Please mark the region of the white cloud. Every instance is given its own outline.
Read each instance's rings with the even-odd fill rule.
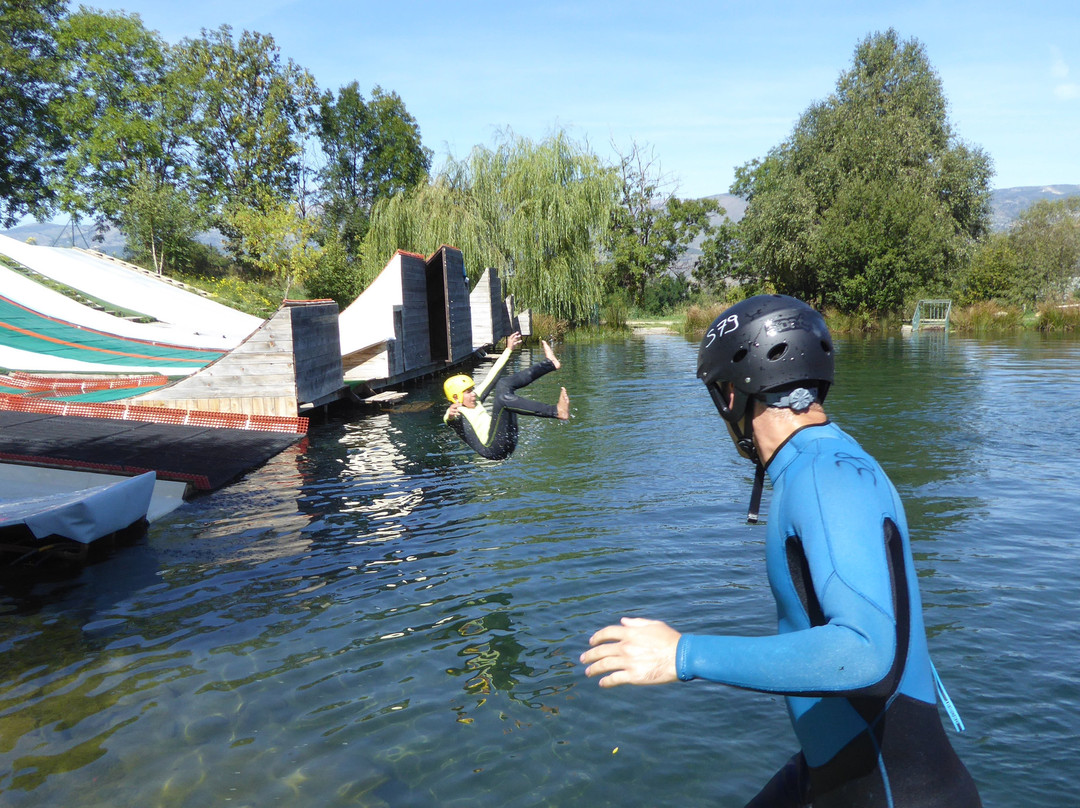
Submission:
[[[1063,79],[1067,77],[1069,73],[1069,68],[1060,51],[1057,47],[1051,47],[1052,56],[1053,56],[1051,71],[1051,75],[1057,79]]]
[[[1059,48],[1051,46],[1052,61],[1051,70],[1051,76],[1058,81],[1053,90],[1055,97],[1064,100],[1069,100],[1080,98],[1080,85],[1065,81],[1069,75],[1070,69]]]

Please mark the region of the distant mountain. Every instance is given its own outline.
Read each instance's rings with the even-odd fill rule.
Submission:
[[[95,231],[92,225],[83,227],[57,223],[28,223],[0,232],[23,242],[33,238],[38,245],[53,246],[73,246],[86,247],[119,257],[124,257],[125,243],[123,235],[112,227],[102,233],[103,241],[95,242]],[[991,227],[995,232],[1004,230],[1032,203],[1041,199],[1059,199],[1080,194],[1080,185],[1051,185],[1047,186],[1027,186],[993,190],[991,194]],[[707,198],[717,200],[731,221],[738,222],[746,212],[746,201],[729,194],[717,194]],[[200,238],[204,243],[221,248],[221,235],[214,231]],[[687,251],[691,258],[700,252],[697,241]],[[721,217],[713,217],[715,224]]]
[[[728,194],[716,194],[707,198],[716,200],[725,211],[726,218],[730,219],[733,222],[738,222],[744,215],[747,205],[746,201],[736,196]]]
[[[992,211],[991,218],[991,228],[995,231],[1002,231],[1008,228],[1026,208],[1035,202],[1044,199],[1053,201],[1071,196],[1080,195],[1080,185],[1050,185],[1048,186],[1028,186],[994,190],[991,196]]]
[[[36,244],[42,246],[75,247],[94,250],[124,259],[126,248],[126,239],[120,231],[112,227],[100,232],[91,224],[86,226],[56,223],[44,223],[30,222],[0,232],[4,235],[23,242],[33,239]],[[210,246],[221,249],[222,245],[222,236],[216,229],[198,236],[197,240]]]
[[[1042,199],[1053,200],[1080,195],[1080,185],[1027,186],[992,190],[991,195],[991,230],[1000,231],[1007,229],[1025,209],[1035,202]],[[719,194],[707,198],[716,199],[727,212],[727,217],[736,222],[742,218],[746,209],[746,203],[739,198],[728,194]]]
[[[122,258],[125,250],[125,238],[121,232],[111,227],[99,234],[92,224],[80,225],[30,222],[0,232],[8,237],[24,242],[30,241],[41,246],[78,247],[94,250]],[[95,240],[100,235],[101,241]]]

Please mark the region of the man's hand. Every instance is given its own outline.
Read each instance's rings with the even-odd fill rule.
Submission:
[[[459,417],[460,404],[458,402],[454,402],[448,408],[446,416],[447,420],[451,420]]]
[[[522,342],[522,337],[520,332],[514,332],[506,338],[507,349],[513,350],[520,346]]]
[[[661,621],[623,617],[618,625],[608,626],[596,632],[590,639],[590,649],[581,655],[580,661],[588,666],[585,672],[590,677],[602,675],[598,683],[602,687],[612,687],[624,684],[647,685],[677,682],[676,654],[680,633]]]

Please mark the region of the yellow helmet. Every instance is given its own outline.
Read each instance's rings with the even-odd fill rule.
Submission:
[[[444,392],[448,400],[455,403],[462,403],[462,394],[469,389],[474,387],[474,381],[470,376],[461,374],[450,377],[445,381],[443,386]]]

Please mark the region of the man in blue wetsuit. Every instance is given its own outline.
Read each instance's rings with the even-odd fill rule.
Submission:
[[[444,422],[451,426],[468,446],[486,459],[501,460],[509,456],[516,448],[518,432],[517,414],[554,418],[565,421],[569,419],[569,399],[565,388],[562,387],[557,405],[544,404],[519,396],[516,391],[548,373],[560,368],[561,364],[546,341],[540,341],[546,357],[544,361],[537,363],[506,378],[500,378],[513,351],[522,341],[520,333],[516,332],[508,337],[505,349],[478,386],[469,375],[460,374],[450,377],[444,383],[444,392],[451,404],[444,415]],[[493,390],[494,400],[490,413],[485,406],[484,401]]]
[[[821,404],[833,380],[833,344],[822,317],[803,302],[782,295],[761,295],[742,301],[720,315],[701,341],[698,370],[740,453],[758,466],[750,512],[754,521],[766,471],[774,490],[766,538],[767,574],[778,609],[778,634],[760,637],[683,635],[663,622],[630,617],[596,632],[581,659],[589,676],[601,676],[600,686],[655,684],[699,679],[786,696],[789,713],[801,749],[747,806],[831,806],[967,808],[981,805],[974,782],[950,745],[936,710],[935,675],[928,653],[905,515],[897,492],[877,462],[827,418]]]

